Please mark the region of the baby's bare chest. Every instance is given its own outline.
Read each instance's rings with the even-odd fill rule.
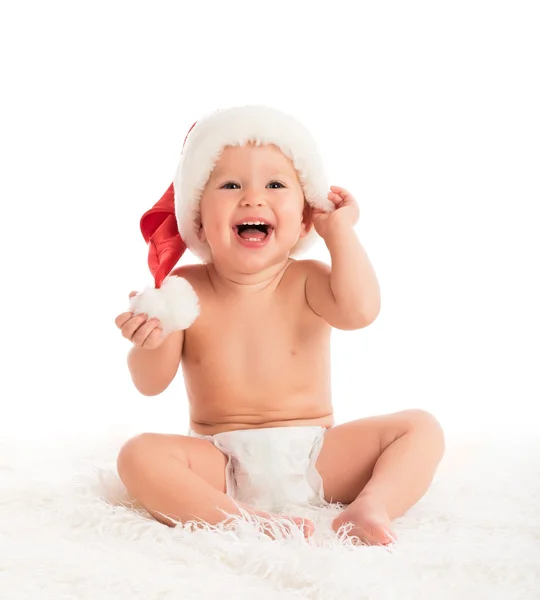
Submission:
[[[205,373],[214,380],[223,383],[236,378],[269,384],[275,382],[276,377],[288,378],[303,374],[311,369],[318,355],[326,355],[328,336],[323,323],[300,298],[276,299],[271,302],[241,301],[226,303],[208,302],[206,308],[202,305],[201,315],[195,325],[186,332],[183,357],[184,369],[197,371],[199,377]]]

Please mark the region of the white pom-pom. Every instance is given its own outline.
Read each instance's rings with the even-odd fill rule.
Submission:
[[[157,318],[165,335],[177,330],[184,330],[191,326],[200,313],[198,297],[190,283],[185,279],[174,275],[165,279],[159,289],[147,288],[130,299],[130,310],[136,314],[145,313],[150,318]]]

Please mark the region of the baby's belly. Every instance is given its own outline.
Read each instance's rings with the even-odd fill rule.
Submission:
[[[245,415],[229,415],[217,421],[215,420],[209,423],[203,419],[197,417],[193,410],[190,419],[190,428],[197,433],[204,435],[213,435],[224,432],[245,429],[253,429],[273,427],[304,426],[311,426],[316,425],[329,428],[333,426],[334,422],[332,413],[321,416],[314,416],[311,418],[276,418],[269,420],[263,420],[262,415],[255,415],[249,418]]]
[[[214,376],[199,374],[184,367],[184,376],[190,407],[191,428],[198,433],[210,435],[226,431],[241,429],[286,426],[317,425],[329,427],[334,423],[329,383],[319,374],[300,382],[295,378],[288,380],[286,376],[276,377],[274,381],[268,380],[255,382],[240,378]]]
[[[273,322],[248,331],[240,326],[228,334],[221,327],[219,344],[213,336],[192,336],[185,347],[181,363],[188,396],[193,430],[203,434],[212,434],[228,430],[293,425],[312,425],[331,426],[333,422],[331,401],[329,344],[325,330],[319,335],[291,336],[290,330],[282,331],[283,327]]]
[[[198,433],[208,435],[240,429],[249,429],[271,427],[320,425],[326,427],[331,427],[334,423],[331,404],[323,401],[306,404],[302,409],[278,405],[271,410],[261,410],[254,402],[250,407],[243,403],[239,403],[236,398],[222,398],[222,406],[218,409],[212,409],[205,405],[204,401],[194,399],[190,401],[190,423],[193,430]]]

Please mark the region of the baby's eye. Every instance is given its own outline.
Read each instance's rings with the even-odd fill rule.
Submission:
[[[277,181],[272,181],[274,182],[270,182],[267,187],[276,185],[279,186],[278,188],[274,187],[271,188],[274,189],[279,189],[279,187],[285,187],[282,183]]]
[[[222,189],[237,189],[240,187],[239,184],[238,184],[234,182],[228,182],[222,186]],[[229,186],[238,186],[235,188],[233,188]]]

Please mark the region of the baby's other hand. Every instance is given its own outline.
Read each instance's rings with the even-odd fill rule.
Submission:
[[[155,318],[149,319],[147,315],[143,314],[134,315],[134,312],[124,312],[117,316],[115,320],[116,326],[121,330],[122,336],[131,341],[135,346],[151,350],[159,347],[163,342],[165,337],[161,328],[159,320]],[[131,292],[129,298],[133,297],[138,292]]]
[[[335,206],[335,210],[331,212],[327,212],[321,209],[313,209],[312,214],[313,224],[317,233],[324,239],[329,235],[333,233],[340,234],[344,225],[349,226],[355,226],[359,218],[359,208],[357,202],[350,192],[339,186],[331,186],[328,199],[333,202]]]

